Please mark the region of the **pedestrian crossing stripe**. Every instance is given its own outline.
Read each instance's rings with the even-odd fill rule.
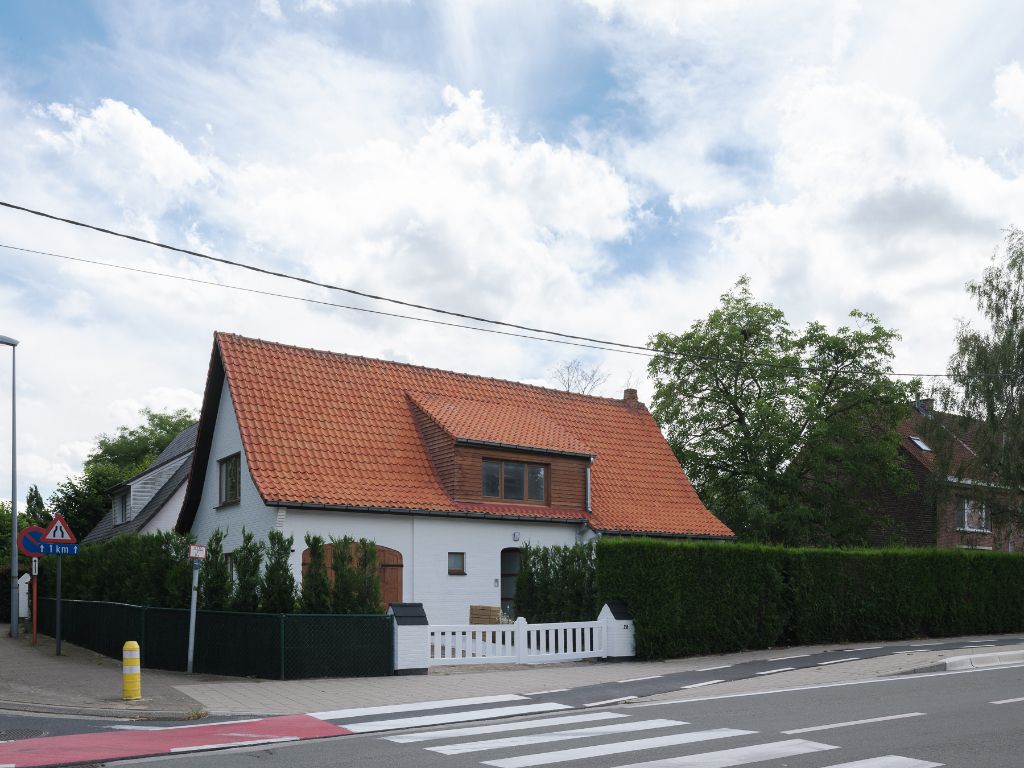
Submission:
[[[536,766],[638,751],[643,750],[753,734],[757,731],[726,728],[689,732],[664,736],[543,753],[532,754],[483,762],[497,768],[530,768]]]
[[[504,707],[393,719],[340,724],[343,727],[355,733],[366,733],[391,730],[397,730],[442,724],[494,719],[500,717],[529,714],[571,709],[569,705],[554,703],[539,703],[537,704],[517,705]]]
[[[478,751],[516,747],[601,736],[687,725],[685,721],[657,719],[646,721],[636,721],[568,730],[517,736],[426,748],[429,750],[447,755],[461,754]]]
[[[578,715],[559,716],[537,720],[530,720],[479,726],[475,726],[383,737],[386,740],[398,743],[410,743],[488,734],[530,729],[542,727],[624,718],[628,715],[612,712],[594,712]]]
[[[631,764],[620,768],[727,768],[751,763],[792,757],[822,751],[837,749],[839,747],[810,741],[795,739],[691,755]]]
[[[878,757],[831,765],[824,768],[940,768],[943,764],[892,755]]]

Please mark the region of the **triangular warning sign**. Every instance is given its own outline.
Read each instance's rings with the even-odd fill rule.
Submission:
[[[63,544],[70,544],[77,543],[77,539],[69,527],[63,516],[57,513],[47,528],[41,540],[46,543]]]

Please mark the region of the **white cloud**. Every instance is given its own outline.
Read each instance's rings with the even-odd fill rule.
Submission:
[[[279,21],[283,19],[282,9],[278,0],[259,0],[259,5],[258,5],[260,12],[275,21]]]
[[[1017,61],[998,69],[994,82],[995,98],[991,105],[995,108],[1024,122],[1024,71]]]

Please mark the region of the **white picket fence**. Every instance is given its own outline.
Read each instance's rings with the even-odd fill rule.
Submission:
[[[607,657],[607,627],[605,621],[569,622],[530,624],[520,617],[514,624],[501,624],[431,625],[427,634],[429,646],[429,665],[457,665],[499,663],[537,664]]]

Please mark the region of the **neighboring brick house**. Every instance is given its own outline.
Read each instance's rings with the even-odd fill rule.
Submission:
[[[926,399],[915,402],[912,414],[899,425],[897,430],[901,438],[900,452],[912,480],[909,490],[901,494],[890,492],[878,496],[880,520],[891,521],[891,526],[881,525],[872,535],[873,544],[902,543],[912,546],[956,547],[1014,551],[1024,550],[1024,537],[1004,522],[994,518],[976,482],[970,480],[970,465],[975,456],[970,435],[964,435],[956,427],[957,415],[934,411],[933,399]],[[935,476],[942,464],[929,437],[936,429],[944,431],[950,446],[950,456],[944,478]]]
[[[297,578],[301,573],[305,533],[373,538],[382,553],[384,602],[421,601],[432,623],[465,623],[471,604],[507,606],[513,595],[520,545],[570,545],[602,534],[728,539],[734,534],[704,507],[649,412],[630,389],[622,400],[582,395],[501,380],[290,346],[217,332],[207,381],[192,472],[177,528],[204,542],[216,527],[226,531],[225,552],[239,545],[243,526],[263,541],[274,527],[296,540],[290,564]]]
[[[143,472],[111,489],[111,509],[82,540],[83,544],[92,543],[130,532],[147,533],[172,530],[175,526],[184,500],[186,481],[189,473],[198,424],[193,424],[181,431]]]

